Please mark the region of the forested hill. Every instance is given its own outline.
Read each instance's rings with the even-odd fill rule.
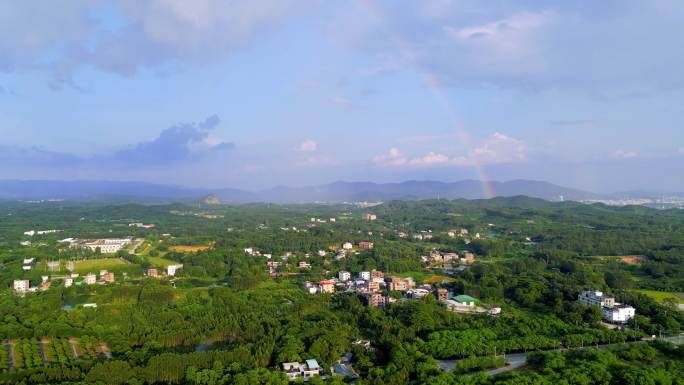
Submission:
[[[283,186],[257,191],[250,191],[228,188],[214,189],[196,188],[135,182],[89,181],[31,181],[5,180],[0,182],[0,199],[11,200],[62,200],[85,201],[116,204],[127,203],[138,203],[147,204],[177,202],[198,202],[202,197],[212,194],[223,202],[236,203],[254,202],[299,203],[324,202],[331,203],[368,201],[415,200],[438,198],[451,199],[481,199],[493,194],[497,196],[508,197],[523,195],[553,201],[598,199],[599,195],[588,192],[556,185],[541,181],[517,180],[502,182],[493,181],[485,183],[474,180],[466,180],[454,182],[422,181],[408,181],[397,183],[343,182],[301,187],[291,187]]]

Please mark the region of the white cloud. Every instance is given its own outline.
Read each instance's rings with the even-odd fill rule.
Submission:
[[[431,152],[426,155],[422,157],[412,159],[407,163],[412,166],[429,166],[445,164],[449,163],[451,161],[449,157],[445,155],[433,152]]]
[[[387,154],[383,154],[373,157],[372,163],[379,166],[404,166],[407,162],[407,158],[401,153],[399,149],[392,147]]]
[[[636,151],[617,149],[619,150],[614,151],[612,155],[614,158],[621,159],[628,159],[637,157],[639,155]]]
[[[523,162],[526,158],[526,148],[523,142],[505,135],[498,132],[480,141],[464,155],[450,156],[440,153],[432,151],[425,155],[413,158],[406,157],[398,148],[391,148],[388,153],[376,156],[372,159],[372,163],[378,166],[389,167],[420,167],[443,166],[468,166],[488,164],[501,164]]]
[[[317,150],[317,142],[313,140],[309,139],[308,139],[304,141],[299,145],[298,150],[302,152],[313,152]]]
[[[245,46],[257,35],[272,28],[294,10],[300,8],[300,3],[289,0],[262,0],[258,1],[240,0],[151,0],[147,1],[121,0],[116,3],[116,15],[100,16],[103,1],[74,0],[64,3],[28,1],[0,2],[0,71],[19,69],[46,70],[54,73],[56,88],[73,82],[72,75],[79,67],[90,65],[102,70],[131,76],[142,67],[166,67],[215,61]],[[117,19],[116,28],[109,25],[112,18]]]

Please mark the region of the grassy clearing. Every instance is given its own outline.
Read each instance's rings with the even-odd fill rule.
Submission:
[[[157,257],[147,256],[146,258],[152,265],[165,268],[170,265],[177,263],[178,262],[174,261],[158,256]]]
[[[636,292],[646,295],[651,298],[657,302],[661,303],[668,299],[671,299],[677,303],[684,303],[684,293],[668,292],[664,292],[652,290],[633,290]]]
[[[120,270],[123,268],[131,267],[132,265],[127,261],[121,258],[99,258],[97,259],[91,259],[79,261],[74,261],[74,271],[80,273],[96,272],[103,269],[114,271]]]

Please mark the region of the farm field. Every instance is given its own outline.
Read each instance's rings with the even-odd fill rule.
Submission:
[[[684,293],[668,292],[664,292],[652,290],[633,290],[636,292],[646,295],[654,300],[659,303],[662,303],[668,299],[671,299],[677,303],[684,303]]]
[[[194,246],[181,245],[177,246],[171,246],[170,249],[174,251],[181,252],[191,252],[193,253],[203,251],[210,249],[213,245],[204,245]]]

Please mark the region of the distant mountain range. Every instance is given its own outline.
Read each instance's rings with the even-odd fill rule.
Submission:
[[[298,187],[289,187],[281,186],[259,191],[249,191],[229,188],[217,189],[194,188],[137,182],[93,181],[44,181],[0,180],[0,200],[62,200],[110,203],[152,203],[200,201],[208,196],[214,196],[226,203],[268,202],[277,203],[300,203],[323,202],[328,203],[351,202],[372,202],[398,200],[414,200],[438,198],[449,199],[479,199],[492,197],[486,191],[493,192],[494,196],[507,197],[523,195],[552,201],[601,199],[605,197],[598,194],[560,186],[541,181],[517,180],[502,182],[484,182],[473,180],[466,180],[455,182],[417,181],[407,181],[398,183],[338,182],[314,186]]]

